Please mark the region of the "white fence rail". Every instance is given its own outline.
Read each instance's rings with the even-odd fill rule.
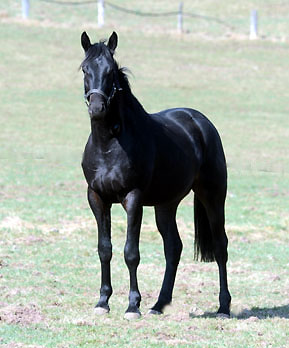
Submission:
[[[37,0],[44,2],[56,5],[71,6],[80,6],[93,4],[96,5],[97,3],[97,21],[98,27],[104,26],[105,22],[105,11],[108,11],[108,7],[109,8],[128,14],[139,16],[148,17],[161,17],[176,16],[176,25],[178,32],[182,33],[184,25],[184,18],[193,18],[205,20],[214,22],[224,26],[233,30],[235,28],[227,22],[215,17],[209,16],[201,15],[194,13],[184,11],[184,3],[180,1],[178,9],[179,10],[167,12],[144,12],[133,9],[130,9],[117,5],[106,0],[86,0],[82,1],[76,0]],[[258,15],[256,10],[252,10],[250,16],[250,39],[256,39],[258,36]],[[22,15],[23,19],[27,19],[29,17],[30,5],[30,0],[22,0]]]

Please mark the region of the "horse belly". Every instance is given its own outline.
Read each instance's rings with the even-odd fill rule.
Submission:
[[[180,200],[186,196],[190,191],[192,189],[193,183],[199,171],[199,160],[192,155],[190,159],[186,158],[182,158],[184,162],[178,161],[173,165],[169,161],[169,165],[164,165],[160,167],[155,171],[149,186],[146,191],[144,197],[144,205],[156,205],[163,204],[175,201]]]

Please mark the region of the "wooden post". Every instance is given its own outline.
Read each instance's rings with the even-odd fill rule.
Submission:
[[[30,6],[29,0],[22,0],[22,18],[24,19],[28,19],[29,16],[29,12]]]
[[[179,32],[182,33],[183,31],[183,2],[180,2],[179,5],[178,20],[178,22],[177,27]]]
[[[250,40],[254,40],[257,39],[258,35],[258,15],[256,10],[252,10],[251,12],[250,21]]]
[[[102,27],[104,24],[104,0],[98,0],[98,27]]]

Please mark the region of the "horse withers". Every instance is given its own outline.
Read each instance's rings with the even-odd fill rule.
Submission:
[[[120,68],[114,58],[114,54],[118,41],[117,33],[113,32],[108,41],[92,44],[85,31],[80,38],[86,57],[81,64],[84,75],[85,100],[88,106],[91,126],[91,131],[83,154],[82,167],[88,186],[88,201],[97,222],[98,230],[98,251],[101,267],[101,279],[100,298],[95,309],[98,314],[108,313],[110,309],[108,302],[112,293],[110,263],[112,256],[111,231],[111,206],[115,203],[121,203],[127,214],[127,234],[124,251],[124,255],[130,278],[129,304],[125,314],[126,319],[139,318],[141,297],[137,280],[137,268],[140,261],[139,240],[143,210],[143,206],[154,206],[157,227],[163,239],[166,264],[165,274],[158,299],[150,311],[151,314],[161,314],[165,306],[171,302],[176,273],[182,250],[182,244],[176,222],[176,214],[179,203],[192,189],[194,193],[195,257],[207,262],[216,260],[219,269],[220,287],[218,314],[229,317],[231,296],[228,290],[226,265],[227,261],[227,246],[228,242],[224,226],[224,206],[227,188],[227,174],[225,158],[220,138],[217,131],[211,122],[198,111],[187,108],[174,108],[151,114],[147,113],[132,92],[124,69]]]

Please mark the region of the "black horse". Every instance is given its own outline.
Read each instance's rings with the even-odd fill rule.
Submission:
[[[149,312],[153,314],[161,314],[165,306],[171,302],[176,273],[182,250],[182,242],[179,235],[176,222],[176,211],[181,200],[193,189],[194,195],[195,250],[195,260],[199,255],[202,261],[216,261],[219,267],[220,287],[218,314],[229,316],[231,298],[228,290],[226,265],[228,242],[224,227],[224,208],[227,186],[227,175],[225,158],[220,138],[217,131],[210,121],[198,111],[187,108],[178,108],[166,110],[153,114],[148,114],[132,93],[124,69],[119,68],[113,56],[119,39],[114,31],[106,44],[101,42],[92,45],[85,31],[80,38],[85,54],[85,58],[81,65],[84,75],[85,98],[91,123],[91,131],[84,152],[82,166],[88,186],[88,200],[98,226],[98,250],[101,266],[101,278],[100,299],[96,306],[96,312],[101,315],[110,311],[108,302],[112,293],[110,263],[112,256],[110,209],[113,203],[121,203],[127,214],[127,237],[124,250],[124,255],[130,277],[129,305],[125,315],[126,320],[140,317],[141,296],[138,288],[137,269],[140,260],[139,247],[139,239],[143,210],[143,206],[154,206],[157,227],[163,239],[166,262],[165,274],[158,300]]]

